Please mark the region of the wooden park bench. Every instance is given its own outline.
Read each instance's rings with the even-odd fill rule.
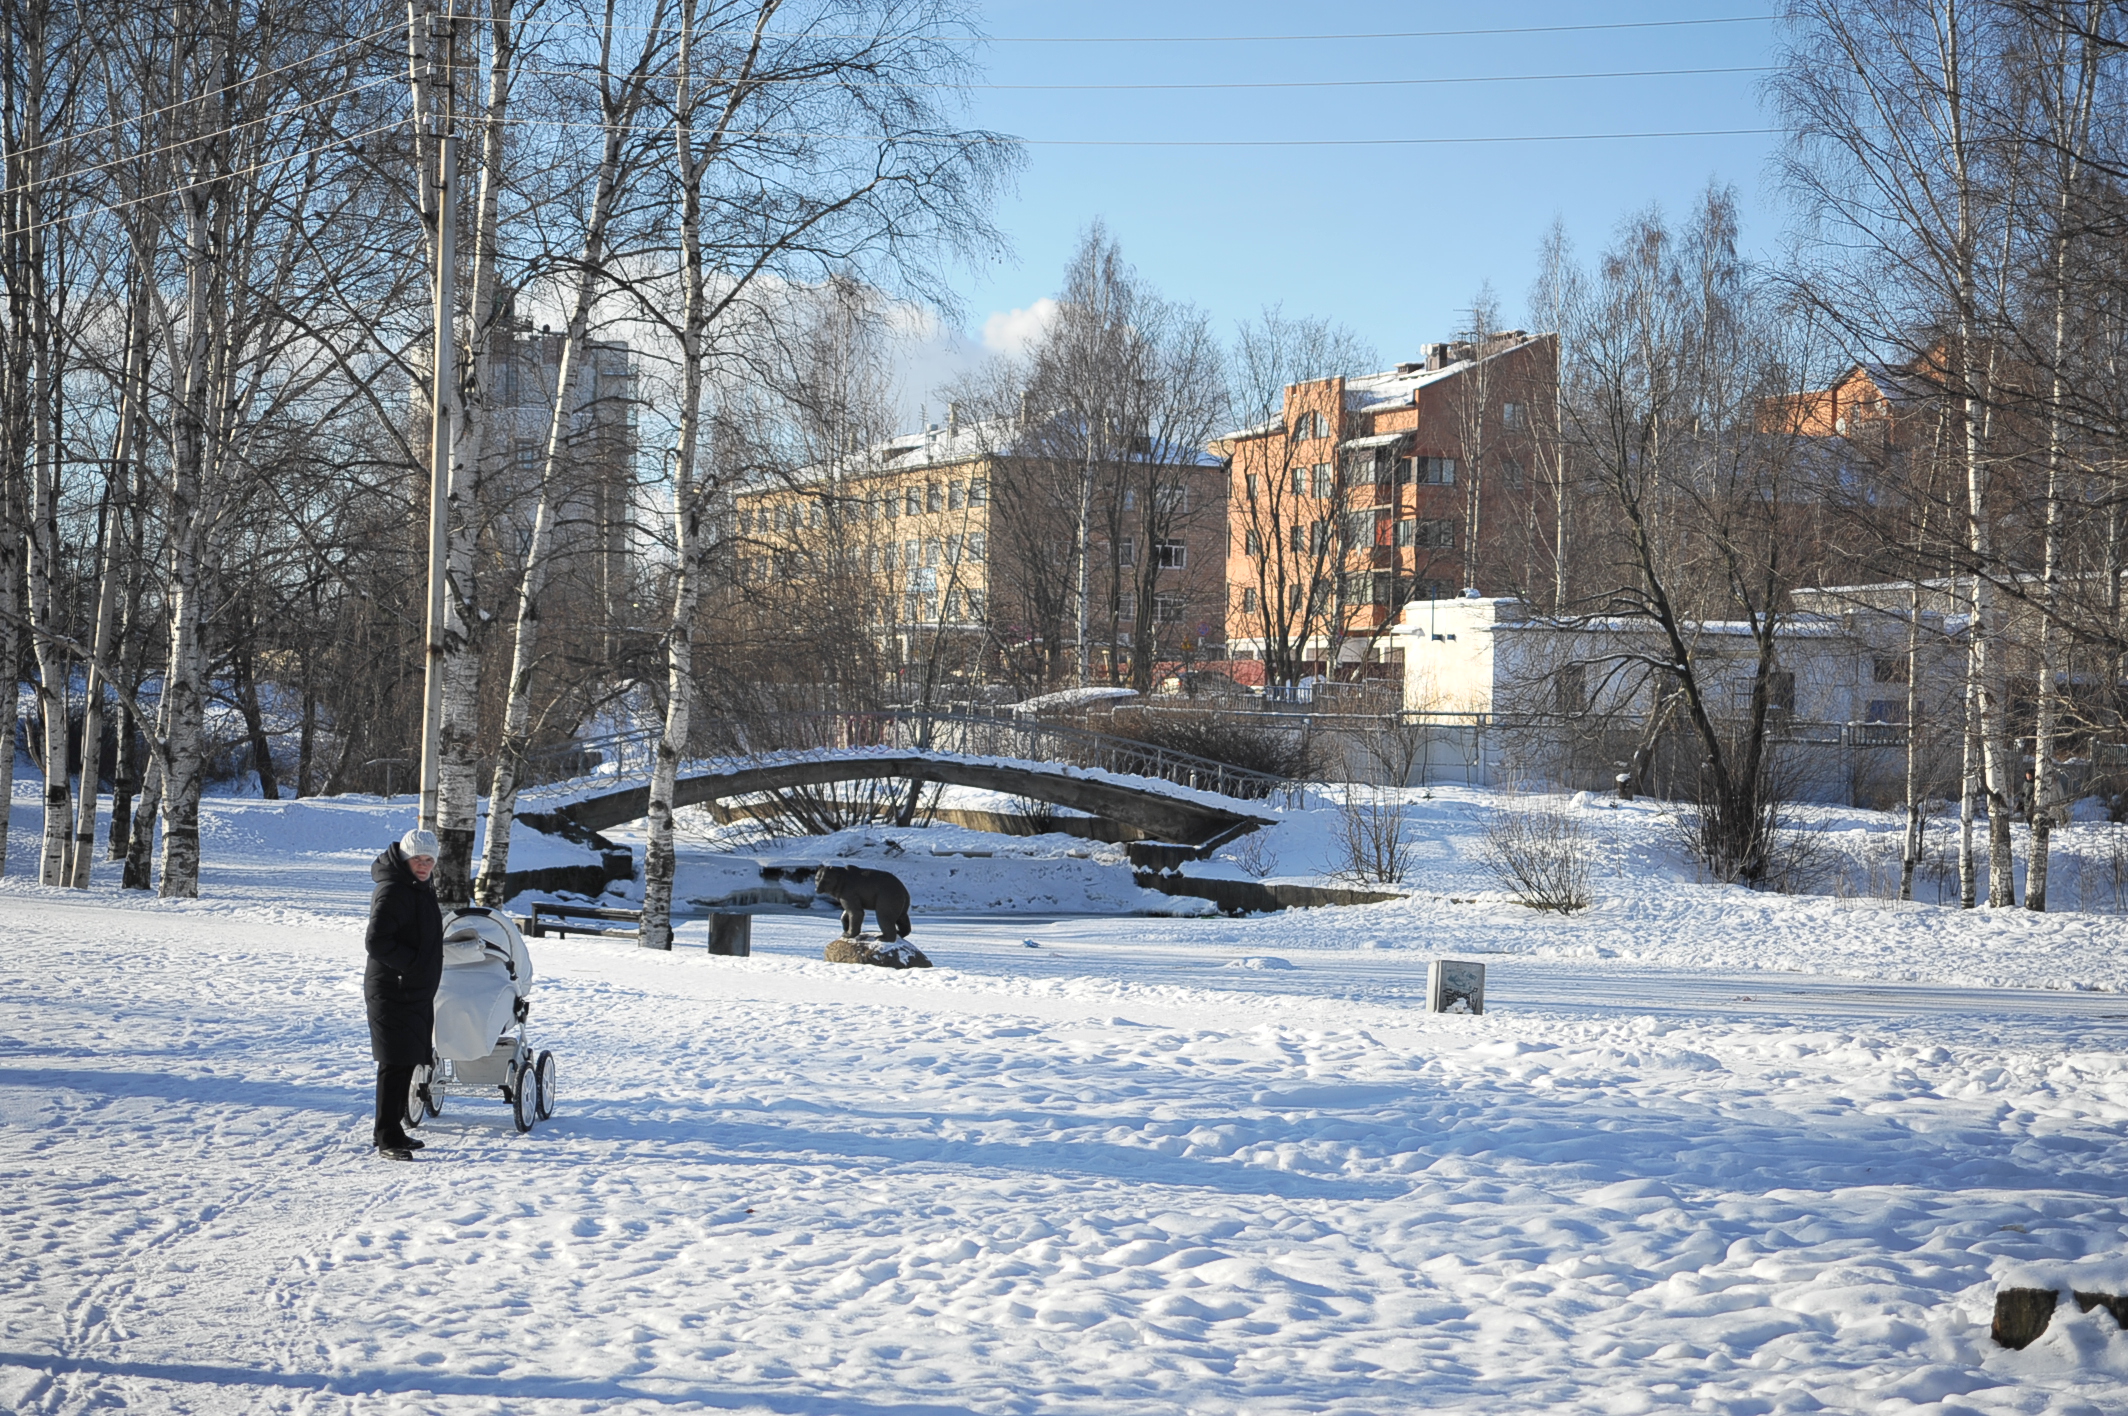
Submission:
[[[525,922],[525,932],[532,938],[556,937],[565,938],[572,934],[594,937],[636,938],[640,935],[641,910],[592,907],[536,902],[531,907],[532,913]],[[626,929],[567,923],[576,920],[626,923]]]
[[[641,910],[606,908],[534,902],[531,915],[519,921],[526,934],[533,938],[581,936],[641,939]],[[718,912],[711,915],[708,948],[710,954],[750,956],[750,914]],[[590,926],[570,923],[576,920],[598,921]],[[610,922],[628,927],[602,927]]]

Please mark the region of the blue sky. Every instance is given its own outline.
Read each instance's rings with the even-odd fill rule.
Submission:
[[[1269,303],[1348,324],[1389,361],[1416,356],[1420,344],[1452,334],[1478,288],[1489,280],[1510,323],[1522,322],[1538,244],[1555,216],[1563,217],[1584,259],[1600,250],[1623,215],[1653,202],[1679,214],[1713,176],[1739,189],[1748,246],[1770,250],[1778,241],[1783,206],[1768,166],[1779,139],[1770,134],[1597,141],[1278,147],[1067,146],[1074,140],[1432,139],[1767,128],[1760,90],[1778,38],[1772,21],[1401,38],[1240,40],[1215,38],[1610,25],[1772,14],[1768,0],[1525,1],[1509,6],[1439,0],[1300,6],[1256,0],[1046,3],[988,0],[981,7],[983,73],[966,121],[1028,140],[1028,165],[997,215],[1016,248],[1010,262],[962,276],[964,353],[1026,333],[1027,313],[1055,291],[1081,229],[1100,216],[1137,269],[1168,296],[1201,305],[1225,331]],[[1036,87],[1053,86],[1327,83],[1346,86],[1227,89]],[[1492,82],[1366,82],[1508,78]],[[1630,73],[1636,77],[1525,78]]]

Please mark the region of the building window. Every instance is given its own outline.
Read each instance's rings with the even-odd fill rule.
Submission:
[[[883,573],[891,574],[896,568],[896,547],[890,542],[883,547],[880,557],[880,568]]]
[[[1502,458],[1501,472],[1507,490],[1518,492],[1524,489],[1525,475],[1521,462],[1513,456],[1506,456]]]
[[[1310,524],[1310,553],[1319,555],[1329,551],[1333,523],[1326,520],[1317,520]]]
[[[1295,467],[1292,472],[1292,495],[1298,497],[1307,495],[1307,487],[1306,482],[1307,472],[1305,468]]]
[[[966,501],[966,484],[961,481],[954,481],[949,486],[947,492],[947,511],[958,511],[964,509]]]
[[[1179,593],[1162,592],[1154,596],[1154,619],[1160,623],[1179,623],[1185,620],[1187,612],[1187,598]]]
[[[1124,567],[1134,567],[1136,563],[1135,554],[1135,537],[1121,537],[1117,543],[1117,565]]]
[[[1339,588],[1342,600],[1348,605],[1389,605],[1394,588],[1394,577],[1362,571],[1345,573],[1340,577]]]
[[[881,571],[880,558],[880,549],[875,546],[867,549],[865,566],[868,573],[877,574]]]
[[[985,613],[985,593],[982,589],[972,588],[965,592],[967,615],[972,620],[981,620]]]
[[[1456,465],[1454,459],[1438,457],[1420,457],[1415,460],[1417,482],[1421,485],[1454,485]]]
[[[1301,554],[1305,552],[1305,537],[1304,528],[1296,522],[1290,529],[1290,549],[1293,554]]]
[[[1178,540],[1158,540],[1153,543],[1157,566],[1161,569],[1183,569],[1186,565],[1186,544]]]
[[[1909,661],[1903,656],[1879,656],[1872,659],[1873,682],[1903,684],[1909,681]]]
[[[1259,612],[1259,594],[1255,588],[1245,588],[1242,593],[1242,611],[1246,614],[1255,614]]]
[[[946,551],[946,563],[950,565],[957,565],[961,562],[963,546],[963,536],[956,534],[945,537]]]
[[[919,556],[919,542],[913,539],[903,542],[903,566],[913,568],[918,564]]]
[[[1313,471],[1313,495],[1318,498],[1325,499],[1332,497],[1335,491],[1334,467],[1328,463],[1315,464]]]
[[[1414,459],[1409,457],[1397,458],[1396,465],[1396,486],[1406,486],[1412,484]]]
[[[1121,502],[1124,511],[1134,511],[1138,506],[1136,489],[1132,487],[1127,487],[1123,490]]]
[[[1767,688],[1768,709],[1793,713],[1795,705],[1795,674],[1791,671],[1774,671],[1768,675]]]
[[[1518,402],[1504,402],[1501,411],[1501,421],[1504,428],[1511,431],[1524,431],[1528,423],[1526,406]]]
[[[969,535],[966,542],[969,558],[977,564],[986,561],[987,545],[986,533],[976,532]]]
[[[909,515],[919,515],[922,511],[922,490],[913,486],[906,490],[904,497],[904,512]]]
[[[1342,530],[1346,549],[1367,548],[1376,545],[1376,532],[1377,518],[1375,510],[1368,509],[1346,513],[1342,518]]]
[[[1244,555],[1251,557],[1260,557],[1262,553],[1261,539],[1256,531],[1250,530],[1244,532]]]
[[[1155,492],[1155,510],[1164,514],[1187,514],[1189,510],[1189,491],[1186,486],[1173,485],[1157,488]]]
[[[948,590],[944,600],[945,619],[950,620],[957,620],[961,618],[961,592],[957,590]]]
[[[809,528],[817,529],[822,524],[824,508],[821,503],[816,502],[809,505],[807,513],[807,523]]]
[[[1418,520],[1414,528],[1414,544],[1421,548],[1453,549],[1456,543],[1456,523],[1452,520],[1444,519]]]
[[[1407,518],[1396,521],[1395,545],[1400,548],[1410,548],[1416,546],[1416,533],[1417,521]]]
[[[928,484],[925,490],[926,508],[929,512],[938,512],[944,509],[943,492],[940,484]]]
[[[987,506],[987,479],[977,478],[969,482],[968,505],[972,510]]]
[[[936,567],[939,563],[942,549],[940,539],[936,537],[929,537],[924,540],[923,547],[923,563],[925,567]]]
[[[1245,495],[1252,502],[1258,498],[1260,487],[1260,476],[1254,472],[1245,475]]]
[[[1865,722],[1875,724],[1902,724],[1906,717],[1906,704],[1904,699],[1881,699],[1868,701],[1865,712]]]

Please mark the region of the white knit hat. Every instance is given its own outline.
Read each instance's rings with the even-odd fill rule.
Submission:
[[[416,828],[407,832],[398,842],[403,855],[410,859],[423,856],[433,859],[439,855],[439,845],[436,835],[429,831]]]

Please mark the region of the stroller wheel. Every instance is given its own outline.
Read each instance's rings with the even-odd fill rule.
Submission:
[[[404,1123],[409,1129],[418,1127],[429,1117],[438,1114],[438,1109],[429,1098],[429,1083],[433,1073],[433,1066],[420,1066],[415,1068],[411,1078],[405,1108]]]
[[[536,1110],[537,1119],[543,1121],[551,1118],[557,1097],[557,1081],[555,1055],[549,1050],[540,1052],[534,1071]]]
[[[517,1131],[521,1133],[530,1131],[534,1123],[537,1103],[535,1079],[529,1067],[518,1071],[515,1089],[511,1099],[513,1120]]]

